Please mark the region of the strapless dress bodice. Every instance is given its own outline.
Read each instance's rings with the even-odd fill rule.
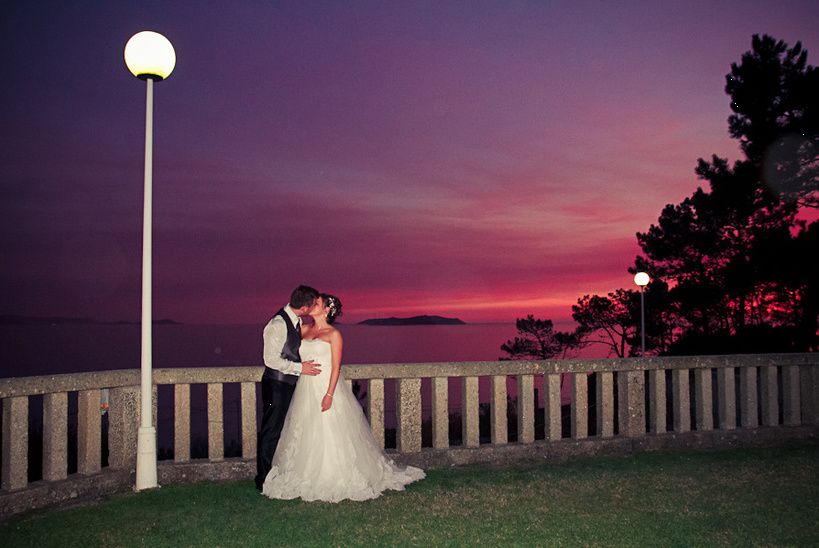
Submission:
[[[299,352],[302,361],[312,361],[321,366],[321,373],[313,378],[323,378],[330,373],[332,362],[331,345],[329,342],[319,339],[303,339],[301,343]]]

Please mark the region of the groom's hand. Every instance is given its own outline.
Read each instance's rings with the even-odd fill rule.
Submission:
[[[302,362],[302,375],[309,375],[313,376],[318,375],[321,371],[320,364],[315,364],[313,360],[310,360]]]

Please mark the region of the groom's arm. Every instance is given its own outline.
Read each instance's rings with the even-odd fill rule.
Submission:
[[[287,338],[287,328],[283,321],[277,318],[267,324],[263,332],[263,359],[265,366],[281,371],[283,373],[293,375],[300,375],[302,371],[302,367],[301,363],[288,360],[281,357],[281,353]]]

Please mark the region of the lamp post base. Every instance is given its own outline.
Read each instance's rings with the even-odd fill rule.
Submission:
[[[136,480],[135,489],[137,491],[159,487],[157,477],[156,438],[156,429],[152,426],[148,427],[140,427],[138,431],[137,446]]]

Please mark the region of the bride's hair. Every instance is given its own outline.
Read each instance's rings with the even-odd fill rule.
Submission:
[[[333,324],[338,316],[342,315],[342,304],[338,297],[328,294],[322,293],[320,296],[328,309],[327,320],[328,324]]]

